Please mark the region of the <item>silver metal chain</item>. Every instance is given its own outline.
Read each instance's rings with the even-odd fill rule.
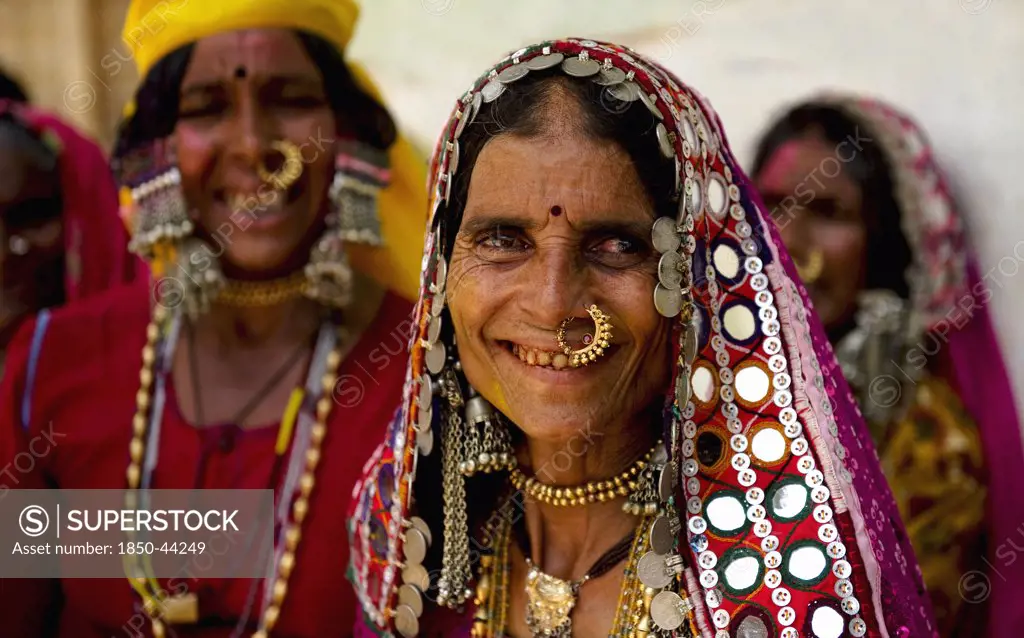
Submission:
[[[469,538],[465,480],[459,469],[460,460],[465,458],[462,453],[463,421],[461,414],[463,399],[455,373],[448,371],[443,381],[448,405],[442,440],[443,499],[445,515],[442,566],[437,603],[453,608],[463,604],[470,594],[468,587],[471,577],[468,542]]]

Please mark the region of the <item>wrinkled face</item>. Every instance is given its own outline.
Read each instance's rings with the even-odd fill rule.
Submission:
[[[589,141],[581,134],[555,134],[531,139],[505,135],[490,140],[480,154],[471,178],[464,215],[451,259],[448,292],[460,359],[468,382],[532,438],[553,441],[566,441],[584,428],[601,433],[637,418],[667,384],[670,356],[668,323],[656,311],[652,299],[658,258],[649,240],[654,213],[631,160],[617,144]],[[578,348],[594,327],[583,307],[595,304],[608,315],[614,327],[612,344],[604,356],[586,367],[571,368],[557,346],[556,330],[566,317],[577,317],[569,327],[566,341]]]
[[[802,271],[813,273],[804,279],[815,308],[828,330],[849,320],[856,307],[858,291],[863,287],[865,273],[867,229],[862,211],[862,190],[845,172],[843,165],[857,149],[833,145],[813,134],[783,144],[765,163],[756,183],[790,253]]]
[[[218,252],[223,247],[222,264],[227,272],[272,273],[298,268],[308,257],[308,249],[319,232],[333,170],[336,121],[325,94],[323,77],[294,34],[286,30],[263,29],[223,33],[198,41],[181,87],[179,120],[176,129],[176,145],[185,196],[203,234]],[[285,192],[281,192],[260,178],[260,166],[272,173],[283,167],[284,156],[271,145],[285,139],[301,149],[302,174]]]

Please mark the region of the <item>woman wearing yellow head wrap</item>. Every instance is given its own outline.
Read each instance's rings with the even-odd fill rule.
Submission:
[[[425,165],[401,138],[365,75],[342,59],[358,13],[357,5],[347,0],[133,0],[123,32],[143,79],[119,133],[113,165],[121,183],[123,214],[133,233],[132,248],[151,263],[153,280],[46,315],[27,325],[9,349],[8,372],[0,389],[0,456],[5,464],[30,453],[34,467],[0,483],[11,488],[128,489],[128,504],[145,503],[146,489],[273,490],[276,506],[263,512],[262,526],[241,526],[225,549],[223,538],[206,539],[206,557],[189,545],[172,568],[159,549],[183,537],[116,538],[112,560],[87,575],[107,580],[5,581],[0,613],[3,635],[99,638],[117,634],[193,637],[260,636],[318,637],[346,635],[354,623],[356,602],[344,577],[348,559],[344,508],[358,474],[395,411],[403,391],[411,302],[418,294],[422,237],[426,220]],[[56,440],[57,454],[37,454],[39,441]],[[268,539],[266,560],[253,553],[264,536]],[[144,541],[132,551],[118,549],[124,540]]]

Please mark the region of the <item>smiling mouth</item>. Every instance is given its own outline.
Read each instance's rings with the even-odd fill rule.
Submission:
[[[589,367],[601,362],[601,357],[587,366],[572,366],[570,357],[561,351],[552,351],[537,349],[508,341],[500,341],[501,346],[527,366],[542,368],[557,371],[567,371],[578,370],[584,367]],[[611,350],[606,349],[606,354]]]
[[[238,191],[226,189],[219,189],[214,192],[214,199],[230,208],[232,212],[248,212],[258,217],[264,214],[272,214],[281,212],[284,207],[297,199],[300,193],[299,189],[294,186],[286,191],[273,190],[259,191]]]

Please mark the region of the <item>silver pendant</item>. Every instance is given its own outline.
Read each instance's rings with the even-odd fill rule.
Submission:
[[[505,92],[506,86],[496,78],[489,81],[480,91],[484,103],[489,103],[493,102]]]
[[[655,288],[654,293],[654,299],[655,307],[662,316],[669,318],[674,318],[682,311],[683,299],[680,290],[671,290],[663,286],[659,283]]]
[[[660,150],[663,155],[666,159],[670,159],[674,157],[674,148],[667,129],[663,123],[659,122],[656,127],[656,135]]]
[[[534,57],[524,63],[532,71],[542,71],[553,67],[561,63],[564,59],[564,54],[556,52],[545,55]]]
[[[656,595],[651,602],[650,607],[651,618],[662,631],[673,631],[682,625],[688,613],[692,607],[688,602],[683,600],[676,592],[664,591]]]
[[[655,249],[660,253],[664,253],[676,251],[679,247],[681,243],[681,239],[677,230],[677,226],[674,220],[669,217],[660,217],[654,222],[651,232],[652,242]]]
[[[595,83],[604,86],[610,86],[618,84],[624,81],[627,75],[622,70],[615,67],[605,67],[601,69],[598,77],[594,79]]]
[[[418,529],[412,528],[405,531],[405,541],[403,547],[403,551],[407,562],[418,564],[422,564],[426,556],[427,545],[425,536]]]
[[[497,77],[498,81],[504,84],[510,84],[521,79],[529,74],[529,68],[523,64],[514,64],[502,70]]]
[[[398,591],[398,596],[399,604],[409,606],[418,617],[423,614],[423,604],[422,595],[414,585],[406,584],[400,587]]]
[[[570,76],[584,78],[597,74],[601,68],[600,62],[587,58],[582,59],[578,57],[574,57],[565,60],[562,64],[563,71]]]
[[[422,456],[430,456],[433,449],[434,441],[433,430],[429,428],[425,430],[417,433],[417,446]]]
[[[684,262],[681,256],[676,252],[670,251],[664,253],[659,261],[658,268],[658,275],[660,283],[665,287],[672,290],[679,290],[683,279],[683,270]]]
[[[443,369],[446,362],[446,348],[444,342],[437,342],[429,347],[425,355],[426,365],[429,371],[433,374],[439,374]]]
[[[421,591],[428,591],[430,584],[429,575],[426,570],[422,565],[414,564],[416,565],[409,565],[402,570],[402,579],[404,583],[410,584],[415,586]]]
[[[626,81],[612,86],[608,89],[612,96],[619,100],[627,103],[636,101],[640,98],[641,90],[638,85],[631,81]]]
[[[413,638],[419,633],[419,622],[414,610],[407,605],[399,604],[395,610],[395,627],[404,638]]]
[[[646,553],[639,561],[637,567],[638,576],[642,583],[647,587],[655,589],[660,589],[669,585],[673,581],[673,576],[666,567],[665,558],[652,551]]]

